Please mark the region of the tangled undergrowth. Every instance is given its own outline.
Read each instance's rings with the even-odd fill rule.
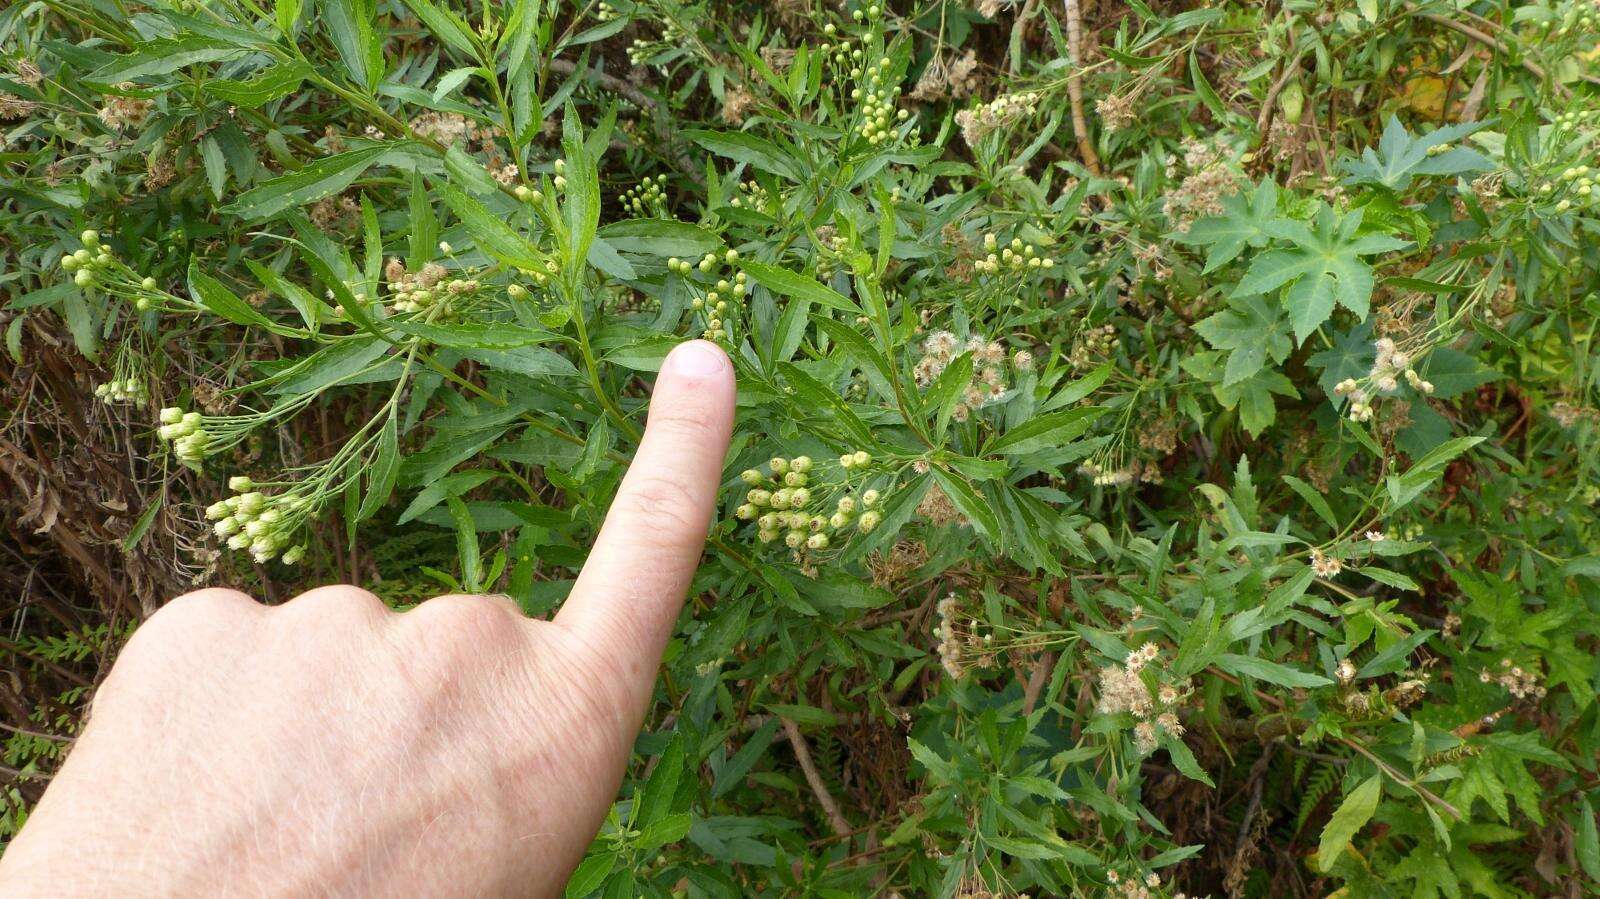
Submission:
[[[400,608],[441,590],[502,591],[539,616],[560,605],[638,439],[653,369],[677,341],[711,338],[736,359],[741,405],[718,518],[618,804],[570,888],[570,895],[1587,896],[1600,889],[1600,712],[1596,318],[1600,305],[1600,9],[1594,0],[734,2],[503,0],[44,0],[0,8],[0,388],[5,794],[0,840],[14,833],[67,748],[97,679],[137,621],[190,583],[236,582],[273,601],[311,583],[354,579]]]

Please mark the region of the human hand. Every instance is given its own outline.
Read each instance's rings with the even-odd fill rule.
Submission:
[[[134,634],[94,699],[88,724],[20,835],[0,861],[0,894],[10,897],[80,895],[546,895],[559,893],[612,803],[651,695],[659,660],[702,552],[733,422],[734,386],[730,362],[716,346],[697,340],[674,349],[658,377],[644,439],[571,594],[552,622],[527,620],[505,597],[442,596],[399,615],[356,586],[321,587],[271,609],[232,589],[205,589],[171,601]]]

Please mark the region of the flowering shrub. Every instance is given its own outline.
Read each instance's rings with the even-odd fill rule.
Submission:
[[[1592,0],[1203,3],[539,2],[532,0],[150,0],[142,4],[14,4],[0,11],[4,337],[18,366],[62,333],[78,350],[93,414],[131,422],[149,489],[121,539],[129,552],[173,528],[193,577],[274,584],[356,577],[401,606],[443,589],[506,592],[537,616],[561,603],[639,437],[652,373],[674,343],[699,336],[726,347],[739,374],[740,405],[722,505],[622,795],[570,895],[1580,896],[1599,890],[1600,622],[1600,355],[1600,8]],[[21,782],[54,763],[23,731],[4,745]],[[62,727],[81,692],[40,698],[30,728]]]

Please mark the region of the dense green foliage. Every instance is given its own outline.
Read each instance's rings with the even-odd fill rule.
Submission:
[[[560,605],[636,443],[658,360],[686,336],[716,339],[735,357],[741,399],[722,505],[622,796],[572,888],[572,895],[1109,895],[1584,896],[1600,888],[1597,832],[1600,399],[1600,7],[1590,0],[961,3],[542,3],[537,0],[38,0],[0,9],[0,239],[7,353],[20,366],[57,321],[101,380],[102,414],[130,417],[160,480],[123,541],[130,549],[186,517],[191,562],[212,578],[256,585],[360,577],[399,607],[441,590],[506,591],[536,616]],[[57,745],[8,732],[6,766],[48,771]],[[29,728],[56,729],[82,693],[41,705]],[[50,637],[33,623],[17,632],[34,671]]]

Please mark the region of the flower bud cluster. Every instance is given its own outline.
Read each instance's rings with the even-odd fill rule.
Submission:
[[[734,264],[739,258],[738,250],[729,249],[720,254],[707,252],[696,265],[674,257],[667,261],[668,270],[685,278],[693,295],[690,304],[703,326],[701,337],[708,340],[727,340],[730,336],[730,325],[743,307],[745,297],[749,290],[747,275],[742,271],[734,272],[731,278],[720,276],[719,267]]]
[[[1162,731],[1175,738],[1181,737],[1185,729],[1179,720],[1176,711],[1190,692],[1191,685],[1187,679],[1170,682],[1161,679],[1161,669],[1152,668],[1159,683],[1153,695],[1143,673],[1159,654],[1159,646],[1148,642],[1129,654],[1123,664],[1109,666],[1100,670],[1097,712],[1109,715],[1131,714],[1136,719],[1133,730],[1135,748],[1142,755],[1152,752],[1157,747]]]
[[[277,557],[286,564],[294,564],[302,559],[305,553],[304,544],[293,544],[293,536],[304,520],[306,499],[295,492],[269,496],[257,489],[257,485],[247,476],[235,476],[229,480],[228,487],[237,494],[212,504],[206,510],[206,518],[212,522],[212,531],[231,549],[249,551],[256,563],[265,563]]]
[[[94,394],[107,404],[130,402],[138,404],[143,404],[149,401],[148,387],[144,381],[136,378],[129,377],[115,379],[99,385],[94,389]]]
[[[1350,377],[1335,385],[1334,394],[1352,397],[1347,415],[1352,421],[1363,422],[1371,420],[1374,410],[1371,402],[1379,393],[1390,393],[1397,390],[1401,378],[1416,392],[1430,396],[1436,387],[1422,377],[1412,368],[1413,356],[1399,348],[1393,339],[1384,336],[1375,342],[1376,355],[1374,364],[1361,383]]]
[[[895,108],[901,89],[891,60],[886,54],[866,49],[866,44],[882,42],[875,40],[883,30],[883,7],[878,4],[871,4],[851,11],[854,21],[864,26],[858,41],[846,39],[821,44],[818,48],[836,67],[847,75],[851,86],[847,94],[852,106],[858,105],[861,113],[857,133],[873,146],[893,138],[892,125],[909,119],[909,111]],[[823,32],[831,39],[839,36],[839,27],[829,22]]]
[[[1592,3],[1574,2],[1567,5],[1565,9],[1552,9],[1546,17],[1530,21],[1530,27],[1539,34],[1534,40],[1546,41],[1571,35],[1584,35],[1596,31],[1600,26],[1600,9]]]
[[[1596,173],[1588,164],[1580,164],[1565,166],[1552,180],[1541,184],[1539,192],[1542,199],[1555,200],[1554,209],[1557,213],[1565,213],[1576,207],[1581,208],[1600,204],[1600,189],[1596,183]]]
[[[1018,270],[1027,268],[1046,270],[1052,269],[1055,263],[1051,257],[1039,255],[1037,247],[1018,238],[1014,238],[1002,248],[995,234],[991,233],[984,236],[984,248],[987,255],[973,263],[974,269],[981,273],[992,275],[1000,273],[1003,269]]]
[[[881,500],[880,491],[873,489],[864,490],[858,496],[842,490],[835,498],[831,513],[811,479],[815,462],[807,455],[790,459],[775,457],[768,463],[769,475],[757,469],[748,469],[741,473],[741,480],[749,487],[744,502],[735,510],[736,518],[757,523],[757,538],[763,543],[771,543],[782,537],[784,544],[791,549],[826,550],[838,533],[851,527],[862,533],[871,532],[881,521],[881,514],[876,508]],[[841,465],[849,469],[870,463],[870,455],[859,453],[841,457]],[[840,485],[822,485],[825,490]],[[858,455],[867,457],[865,461],[858,461]]]
[[[157,436],[164,442],[170,443],[179,459],[187,463],[196,464],[203,460],[211,440],[211,436],[204,426],[203,416],[199,412],[185,411],[175,406],[160,409]]]
[[[101,244],[99,240],[99,233],[93,229],[82,232],[81,239],[84,247],[61,259],[60,265],[63,271],[71,275],[75,284],[81,288],[89,288],[95,284],[97,272],[108,268],[113,265],[115,258],[110,248]]]
[[[1006,350],[999,342],[974,335],[963,342],[950,331],[940,330],[929,335],[923,342],[923,354],[914,366],[914,377],[920,387],[929,388],[952,363],[964,353],[970,354],[973,362],[973,373],[964,387],[952,414],[956,421],[965,421],[978,409],[1005,396],[1009,389]],[[1031,356],[1020,352],[1017,359],[1031,366]]]
[[[636,217],[647,218],[666,218],[665,192],[663,182],[651,176],[645,176],[639,185],[628,189],[622,199],[622,206]]]
[[[959,598],[952,592],[936,604],[937,620],[933,634],[938,640],[937,650],[942,668],[953,679],[960,680],[972,667],[986,668],[996,663],[993,632],[982,632],[976,619],[963,612]]]
[[[769,214],[775,214],[781,211],[773,206],[773,198],[767,188],[752,178],[739,185],[739,193],[729,199],[729,205],[735,208],[742,208]]]
[[[962,131],[964,140],[972,147],[991,132],[1005,127],[1035,112],[1041,98],[1035,91],[1024,93],[1003,95],[988,103],[975,108],[960,111],[956,116],[956,122]]]
[[[1540,683],[1541,675],[1537,669],[1526,669],[1519,665],[1514,664],[1511,658],[1502,658],[1497,672],[1486,669],[1479,671],[1479,680],[1483,683],[1497,683],[1518,699],[1530,698],[1543,699],[1548,689]]]
[[[1117,352],[1120,347],[1120,337],[1115,325],[1109,323],[1101,326],[1085,329],[1075,341],[1068,357],[1069,364],[1076,370],[1095,367],[1103,360]]]
[[[393,311],[404,313],[424,312],[437,308],[446,312],[450,311],[458,299],[478,292],[482,284],[474,279],[447,279],[448,271],[437,263],[427,263],[419,272],[410,273],[398,258],[392,258],[387,265],[385,275],[394,300]]]

